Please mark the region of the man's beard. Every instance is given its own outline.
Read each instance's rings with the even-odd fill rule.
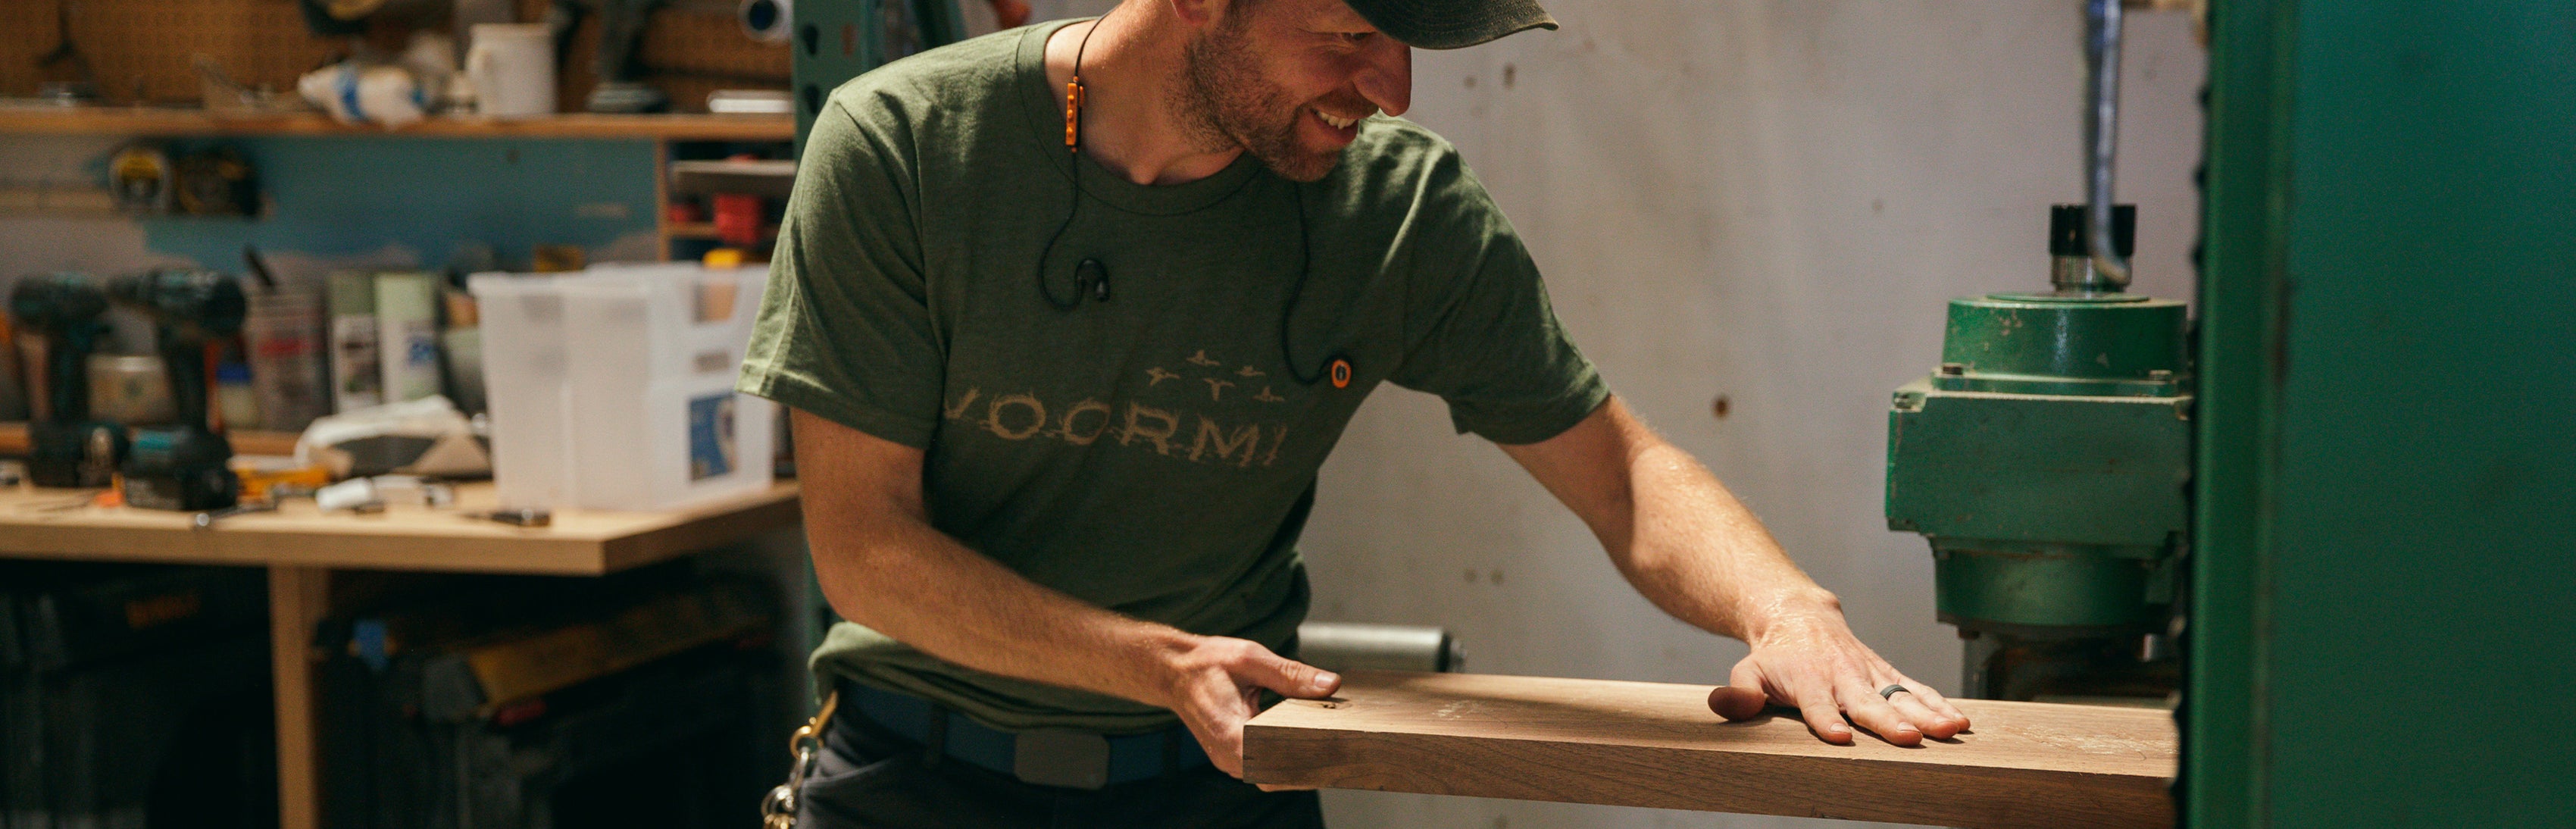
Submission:
[[[1244,4],[1237,3],[1235,12],[1213,31],[1185,45],[1177,114],[1197,149],[1215,153],[1238,145],[1281,177],[1298,182],[1313,182],[1327,175],[1340,160],[1341,148],[1318,150],[1303,146],[1298,139],[1299,119],[1305,106],[1289,100],[1287,92],[1261,75],[1249,45]],[[1373,111],[1375,107],[1363,103],[1339,108],[1343,111]]]

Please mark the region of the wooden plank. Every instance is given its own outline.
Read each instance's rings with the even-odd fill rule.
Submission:
[[[329,572],[320,568],[271,567],[269,573],[272,656],[281,829],[317,829],[320,825],[319,756],[311,646],[316,624],[328,613]]]
[[[490,483],[460,484],[456,508],[436,510],[400,503],[377,515],[321,514],[310,500],[288,502],[279,512],[230,516],[208,530],[195,529],[188,513],[88,506],[60,509],[79,501],[80,491],[19,488],[0,490],[0,556],[77,560],[106,560],[516,574],[596,575],[668,559],[795,525],[801,516],[794,482],[782,482],[761,493],[670,513],[557,510],[549,528],[521,528],[468,517],[468,513],[492,510],[496,500]]]
[[[718,115],[704,114],[630,115],[578,113],[507,119],[470,116],[435,116],[393,130],[374,125],[344,125],[318,113],[219,115],[202,110],[171,108],[92,107],[61,109],[35,108],[0,109],[0,134],[130,135],[137,136],[373,136],[461,138],[720,140],[737,141],[793,140],[794,119],[775,115]]]
[[[1245,780],[1262,783],[1945,825],[1978,829],[2075,829],[2079,827],[2170,827],[2174,821],[2166,785],[2175,768],[2176,735],[2169,716],[2163,711],[1972,700],[1957,701],[1974,726],[1954,740],[1901,749],[1863,735],[1854,746],[1832,746],[1814,738],[1794,716],[1771,715],[1744,723],[1725,723],[1705,706],[1710,686],[1508,676],[1353,671],[1334,701],[1287,701],[1254,718],[1245,728]]]

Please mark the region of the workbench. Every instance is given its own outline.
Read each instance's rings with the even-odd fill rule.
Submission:
[[[2171,716],[2163,710],[1980,700],[1954,700],[1973,726],[1956,737],[1902,749],[1862,732],[1852,746],[1835,746],[1814,738],[1793,712],[1777,711],[1742,723],[1726,723],[1706,706],[1711,686],[1518,676],[1350,671],[1331,700],[1286,700],[1247,723],[1244,730],[1244,780],[1257,783],[1898,822],[1984,829],[2158,829],[2175,825],[2168,784],[2176,769],[2176,733]]]
[[[797,524],[801,516],[796,485],[783,482],[762,493],[691,509],[667,512],[555,511],[547,528],[520,528],[468,516],[495,506],[490,484],[461,484],[453,509],[395,505],[378,514],[321,514],[310,500],[289,502],[278,512],[228,516],[207,530],[194,527],[193,514],[83,505],[96,493],[19,487],[0,491],[0,557],[266,567],[268,574],[282,829],[314,829],[320,824],[312,645],[316,624],[330,612],[334,571],[396,571],[531,575],[601,575],[679,557]]]

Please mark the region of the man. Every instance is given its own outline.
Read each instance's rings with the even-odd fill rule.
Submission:
[[[1796,706],[1819,739],[1847,744],[1854,724],[1902,746],[1961,731],[1967,719],[1855,640],[1832,597],[1796,570],[1749,512],[1698,464],[1633,417],[1559,331],[1530,257],[1451,146],[1399,116],[1410,103],[1410,47],[1462,47],[1553,22],[1530,0],[1128,0],[1102,18],[1009,31],[919,55],[856,79],[834,92],[811,133],[740,388],[792,406],[814,564],[827,598],[843,618],[813,660],[835,702],[823,759],[802,790],[800,826],[1319,826],[1312,792],[1266,793],[1239,782],[1241,728],[1266,692],[1309,699],[1333,694],[1338,678],[1290,659],[1309,595],[1294,543],[1311,507],[1317,468],[1367,391],[1384,380],[1444,397],[1458,428],[1492,439],[1594,529],[1623,575],[1670,614],[1754,646],[1711,703],[1730,719],[1754,716],[1767,702]]]

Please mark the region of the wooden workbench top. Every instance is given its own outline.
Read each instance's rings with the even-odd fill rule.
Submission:
[[[597,575],[672,558],[795,524],[800,515],[795,483],[779,483],[763,493],[671,513],[555,510],[550,527],[523,528],[467,517],[468,513],[492,510],[495,496],[489,483],[460,484],[457,508],[435,510],[400,503],[377,515],[321,514],[310,500],[289,501],[280,512],[228,516],[210,529],[195,529],[190,513],[80,506],[82,491],[23,488],[0,489],[0,557],[313,567],[516,574]]]
[[[2176,766],[2176,734],[2169,715],[2161,710],[1970,700],[1956,701],[1974,725],[1954,740],[1898,749],[1863,733],[1852,747],[1819,742],[1794,716],[1769,716],[1743,723],[1725,723],[1705,706],[1710,686],[1510,676],[1353,671],[1335,701],[1287,700],[1245,726],[1245,780],[1262,783],[1930,824],[1981,829],[2172,826],[2167,784]]]

